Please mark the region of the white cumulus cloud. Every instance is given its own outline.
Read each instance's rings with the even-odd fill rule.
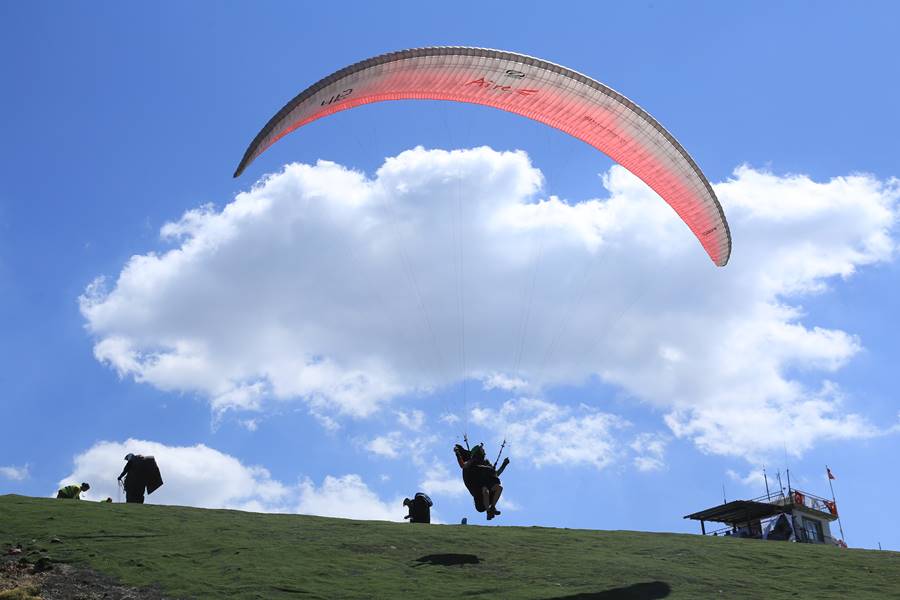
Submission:
[[[73,471],[59,482],[60,486],[88,481],[92,488],[81,496],[88,500],[118,499],[116,479],[125,464],[124,457],[127,453],[155,456],[165,484],[145,499],[152,504],[179,505],[209,508],[227,508],[260,512],[286,512],[360,519],[403,520],[402,498],[395,501],[383,501],[365,483],[359,475],[326,476],[319,487],[308,476],[296,484],[286,484],[272,478],[268,470],[259,466],[245,465],[237,458],[202,444],[179,447],[144,440],[130,439],[123,442],[100,442],[75,457]]]
[[[404,411],[397,411],[398,423],[405,428],[415,431],[422,431],[425,424],[425,413],[421,410]]]
[[[434,459],[430,465],[425,469],[419,487],[427,493],[431,495],[454,496],[462,496],[468,493],[463,484],[461,472],[457,469],[452,473],[445,463]],[[453,463],[455,466],[455,459]]]
[[[665,448],[668,442],[668,438],[666,435],[657,433],[641,433],[635,437],[629,446],[634,453],[633,463],[639,471],[655,471],[665,468],[664,455],[665,457]]]
[[[842,390],[828,379],[862,349],[865,342],[850,332],[809,323],[801,302],[871,264],[894,259],[899,182],[860,174],[817,181],[802,175],[780,175],[743,166],[715,187],[731,226],[735,248],[729,266],[715,269],[682,221],[644,184],[617,165],[604,175],[605,196],[573,203],[541,195],[542,176],[525,154],[480,148],[450,152],[417,148],[388,159],[372,178],[330,162],[288,165],[220,209],[204,205],[161,229],[169,250],[133,256],[112,282],[99,278],[81,295],[81,310],[94,341],[94,356],[121,374],[166,390],[201,392],[216,410],[264,410],[269,403],[303,400],[315,416],[334,428],[340,415],[369,416],[397,396],[425,397],[467,375],[492,390],[533,395],[552,384],[578,385],[595,376],[662,414],[674,435],[692,439],[702,451],[755,458],[784,447],[799,455],[821,439],[850,439],[883,434],[853,409],[852,390]],[[546,436],[568,427],[575,436],[616,429],[616,419],[600,410],[543,425]],[[612,446],[588,456],[572,448],[574,459],[602,466],[615,455]]]
[[[397,459],[402,457],[410,459],[413,463],[422,464],[421,455],[433,445],[437,439],[435,436],[425,431],[425,413],[421,410],[415,409],[410,411],[396,411],[397,422],[404,430],[396,430],[375,437],[367,441],[363,441],[363,447],[370,452],[383,458]]]
[[[202,444],[191,446],[169,446],[152,441],[129,439],[124,442],[103,441],[74,457],[74,470],[59,482],[60,486],[87,481],[92,487],[84,497],[99,501],[108,497],[118,500],[117,477],[125,466],[124,456],[129,453],[155,457],[165,485],[147,497],[147,501],[156,504],[180,505],[210,508],[229,508],[258,511],[272,511],[281,510],[289,496],[288,487],[273,479],[267,470],[258,466],[247,466],[236,458]]]
[[[398,448],[404,441],[400,432],[390,432],[388,434],[377,436],[366,443],[365,448],[370,452],[379,456],[390,458],[400,458],[401,452]]]
[[[402,521],[406,510],[402,506],[402,496],[388,502],[383,501],[367,486],[359,475],[350,474],[339,477],[326,476],[321,486],[317,486],[308,478],[300,484],[300,499],[296,511],[303,514],[370,520]]]
[[[27,464],[20,467],[14,466],[0,466],[0,476],[13,481],[22,481],[29,478],[29,468]]]
[[[574,466],[588,465],[601,469],[615,461],[622,454],[616,435],[618,431],[629,426],[628,422],[613,414],[602,413],[583,405],[575,409],[538,399],[524,398],[505,402],[500,409],[476,408],[472,409],[472,422],[516,442],[514,450],[516,457],[528,458],[535,466],[556,465]]]
[[[766,484],[766,476],[762,469],[754,469],[749,471],[745,476],[731,469],[726,470],[726,474],[731,480],[739,483],[752,489],[763,489]]]

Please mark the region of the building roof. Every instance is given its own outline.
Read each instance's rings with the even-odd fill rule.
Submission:
[[[738,523],[763,518],[790,511],[791,507],[762,502],[747,500],[736,500],[684,516],[687,519],[728,523]]]

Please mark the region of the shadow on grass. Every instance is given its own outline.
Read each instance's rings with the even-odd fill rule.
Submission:
[[[658,581],[646,583],[640,583],[624,587],[609,589],[604,591],[580,593],[565,596],[561,596],[545,599],[548,600],[655,600],[665,598],[670,594],[671,588],[667,583]]]
[[[419,564],[413,567],[417,567],[425,565],[446,566],[452,566],[468,564],[479,564],[480,560],[476,555],[470,554],[433,554],[420,557],[414,560]]]

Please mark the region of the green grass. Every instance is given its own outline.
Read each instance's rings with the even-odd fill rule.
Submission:
[[[159,585],[166,594],[180,598],[455,598],[472,597],[545,599],[570,597],[703,599],[708,598],[763,598],[767,600],[806,598],[900,598],[900,553],[676,534],[513,527],[430,526],[146,505],[106,504],[0,495],[0,545],[22,543],[28,556],[37,557],[42,549],[54,560],[89,566],[133,586]],[[478,563],[447,565],[417,562],[423,555],[477,555]],[[62,543],[49,542],[57,536]]]

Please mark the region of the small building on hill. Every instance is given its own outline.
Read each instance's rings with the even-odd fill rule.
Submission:
[[[830,523],[838,519],[837,507],[833,501],[797,489],[788,489],[787,493],[781,492],[747,500],[734,500],[687,515],[683,518],[699,521],[702,535],[722,535],[749,538],[843,545],[843,541],[831,534]],[[718,524],[716,528],[707,527],[709,523]]]

